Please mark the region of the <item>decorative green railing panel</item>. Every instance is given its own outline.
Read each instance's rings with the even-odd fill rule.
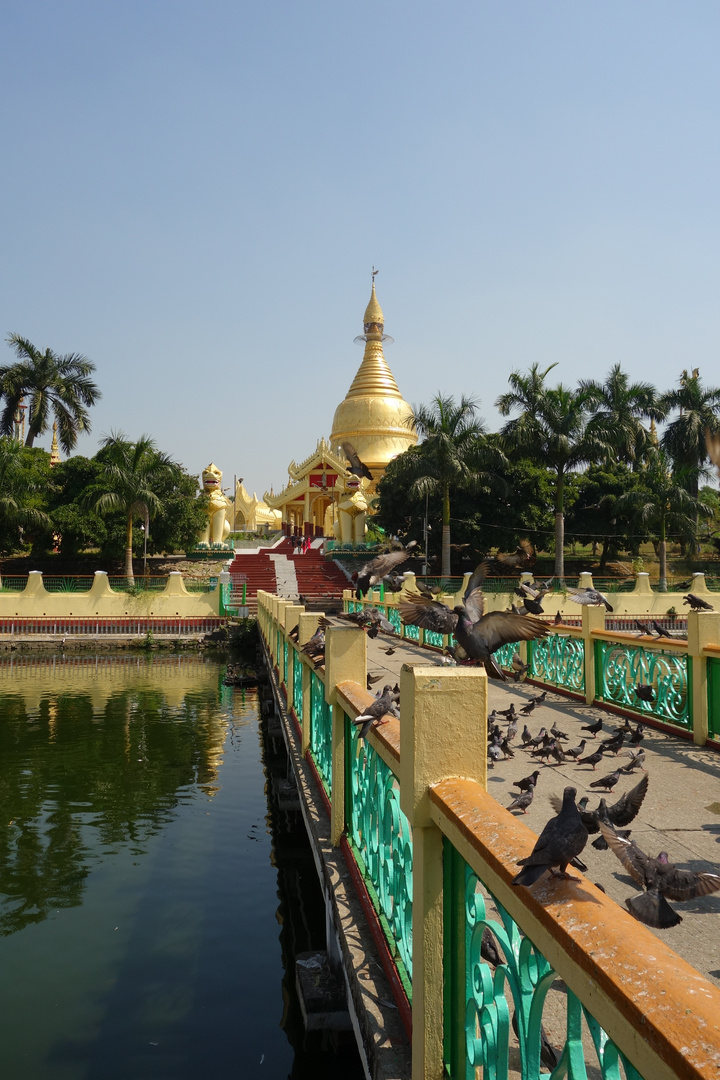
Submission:
[[[585,656],[583,639],[560,634],[551,633],[546,637],[532,640],[528,646],[529,674],[533,677],[553,685],[580,693],[585,691]]]
[[[443,635],[435,631],[425,629],[424,634],[424,642],[425,644],[443,649],[445,639]]]
[[[403,635],[406,639],[414,641],[419,641],[420,635],[420,629],[418,626],[410,624],[404,624],[403,629]]]
[[[710,657],[707,661],[707,683],[708,705],[708,733],[711,738],[720,738],[720,659]]]
[[[687,654],[646,649],[642,646],[616,643],[598,640],[596,645],[597,694],[604,700],[689,729],[692,727],[691,675],[691,659]],[[639,700],[633,690],[640,684],[651,685],[655,692],[654,701],[648,702]]]
[[[402,625],[399,611],[397,607],[392,606],[388,606],[387,611],[387,619],[391,624],[400,636],[402,633]]]
[[[512,659],[515,654],[519,652],[519,643],[513,642],[502,646],[494,652],[494,656],[501,668],[508,669],[512,669]]]
[[[285,638],[283,641],[282,664],[282,677],[281,681],[284,682],[287,688],[288,682],[288,642]]]
[[[412,962],[412,831],[409,821],[400,807],[399,785],[393,773],[366,740],[359,741],[350,719],[346,715],[346,823],[348,840],[376,911],[408,997],[411,1000]]]
[[[446,838],[444,842],[445,913],[444,924],[445,992],[444,1045],[446,1068],[451,1080],[475,1080],[479,1076],[508,1080],[510,1064],[511,1026],[516,1026],[522,1080],[539,1080],[541,1074],[580,1080],[599,1075],[605,1080],[621,1080],[620,1063],[627,1080],[643,1080],[569,988],[565,997],[565,1030],[561,1047],[542,1046],[543,1016],[547,995],[558,976],[552,967]],[[496,968],[483,956],[483,935],[490,936],[500,960]],[[594,1052],[597,1062],[588,1063],[587,1057]],[[514,1012],[515,1025],[510,1024]]]
[[[319,775],[325,788],[327,795],[331,798],[332,788],[332,708],[325,700],[325,686],[314,670],[311,674],[311,715],[310,750]]]
[[[293,673],[292,696],[293,707],[298,721],[302,722],[303,718],[303,665],[299,654],[293,648]]]
[[[282,660],[282,649],[283,641],[281,632],[278,627],[276,634],[276,647],[275,660],[279,670]]]

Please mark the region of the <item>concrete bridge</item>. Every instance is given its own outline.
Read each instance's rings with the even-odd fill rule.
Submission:
[[[400,673],[402,721],[392,720],[359,744],[351,722],[372,699],[366,688],[368,638],[350,626],[327,630],[325,666],[315,671],[300,649],[316,629],[318,615],[262,592],[258,595],[258,618],[285,737],[326,900],[329,956],[341,981],[368,1076],[429,1078],[486,1076],[535,1078],[552,1068],[554,1076],[621,1078],[717,1077],[720,1071],[720,989],[585,877],[576,883],[544,879],[531,889],[511,887],[518,860],[530,852],[536,835],[488,794],[486,731],[488,684],[483,670],[439,666],[429,650],[426,663],[404,664]],[[688,643],[660,639],[651,644],[614,631],[615,646],[628,658],[634,648],[658,655],[656,679],[677,677],[672,664],[665,670],[658,657],[682,654],[690,658],[683,693],[690,699],[688,723],[648,715],[648,722],[706,742],[712,702],[707,683],[715,614],[688,617]],[[536,679],[576,697],[580,708],[591,694],[594,704],[615,685],[602,678],[609,663],[598,642],[606,640],[593,609],[574,632],[558,634],[562,641],[582,641],[582,664],[575,651],[552,644],[536,655]],[[704,678],[700,724],[693,719]],[[542,1046],[543,1026],[552,1036],[553,1047]],[[582,668],[581,688],[562,685],[577,678]],[[298,625],[298,644],[288,635]]]

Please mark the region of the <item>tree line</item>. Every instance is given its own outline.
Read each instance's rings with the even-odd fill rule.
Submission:
[[[203,499],[198,499],[199,482],[144,434],[134,442],[119,431],[106,437],[95,457],[71,456],[52,467],[49,454],[33,445],[56,422],[59,444],[67,455],[75,448],[79,434],[91,430],[89,409],[100,399],[100,392],[92,377],[96,366],[81,354],[58,355],[50,349],[39,350],[27,339],[13,333],[7,340],[18,361],[0,368],[0,553],[9,554],[31,547],[35,555],[55,550],[72,557],[94,548],[105,563],[124,558],[126,576],[133,581],[133,557],[146,547],[149,554],[192,547],[204,523]],[[26,433],[24,444],[16,437],[24,425]]]
[[[498,433],[488,433],[478,415],[479,401],[464,395],[459,400],[439,392],[428,405],[416,408],[410,422],[420,438],[418,444],[391,462],[378,487],[378,523],[387,530],[421,540],[424,515],[442,523],[441,575],[451,574],[451,552],[470,549],[472,555],[515,544],[521,536],[530,536],[538,548],[554,551],[554,576],[563,579],[565,544],[573,540],[601,548],[601,571],[620,550],[637,555],[641,544],[652,540],[659,556],[661,585],[667,582],[667,543],[673,539],[694,550],[702,523],[718,509],[717,495],[702,483],[709,479],[706,434],[720,431],[720,390],[703,385],[698,369],[682,372],[677,388],[662,393],[649,383],[632,381],[617,363],[603,381],[585,380],[572,387],[547,381],[554,364],[544,369],[534,363],[527,372],[512,371],[508,391],[497,398],[496,407],[507,420]]]

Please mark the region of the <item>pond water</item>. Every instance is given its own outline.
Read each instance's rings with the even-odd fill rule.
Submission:
[[[272,798],[272,765],[261,733],[255,692],[222,687],[224,664],[204,656],[148,656],[24,658],[0,661],[0,1076],[9,1080],[181,1080],[192,1077],[353,1077],[362,1075],[353,1045],[304,1034],[294,991],[294,952],[324,947],[324,910],[309,847],[300,818],[276,811]]]

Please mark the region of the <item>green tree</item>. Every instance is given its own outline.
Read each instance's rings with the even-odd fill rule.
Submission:
[[[620,496],[615,503],[615,510],[619,513],[627,513],[658,538],[660,592],[667,592],[667,538],[674,536],[695,543],[698,517],[708,517],[712,512],[712,507],[701,497],[695,497],[687,490],[686,477],[681,473],[673,474],[670,457],[664,449],[652,447],[649,452],[646,467],[643,471],[640,486]]]
[[[502,453],[483,438],[485,433],[483,424],[476,416],[478,402],[463,395],[458,403],[453,397],[438,393],[429,405],[415,408],[411,423],[421,440],[418,446],[407,452],[405,465],[413,494],[425,499],[436,495],[440,497],[442,528],[441,576],[450,576],[451,528],[451,491],[456,490],[473,490],[498,487],[497,467],[504,461]]]
[[[51,522],[42,507],[42,478],[46,471],[50,456],[43,451],[28,451],[17,441],[2,437],[0,441],[0,548],[5,552],[17,551],[23,541],[23,533],[27,530],[48,531]],[[44,456],[46,460],[44,472],[40,458]]]
[[[664,417],[666,410],[660,403],[655,388],[649,383],[630,383],[628,376],[617,363],[610,370],[603,384],[588,379],[579,383],[579,389],[585,395],[586,405],[591,415],[587,425],[587,437],[597,439],[609,461],[616,460],[632,464],[641,457],[649,443],[649,433],[642,423],[643,418],[658,420]]]
[[[13,333],[7,340],[19,359],[17,363],[0,367],[0,393],[6,401],[0,418],[0,434],[8,436],[12,434],[18,409],[27,397],[27,434],[25,446],[32,447],[36,438],[49,430],[51,415],[57,421],[59,443],[68,455],[76,444],[79,432],[90,431],[89,409],[102,395],[91,378],[96,366],[81,354],[58,355],[48,348],[43,352],[35,347],[29,340]]]
[[[88,548],[102,548],[106,543],[108,535],[108,519],[86,506],[87,489],[98,483],[102,470],[99,462],[77,455],[57,464],[51,471],[48,498],[48,511],[52,519],[54,530],[59,536],[60,550],[63,556],[76,556]]]
[[[553,479],[553,500],[555,519],[555,577],[562,580],[564,576],[564,524],[566,479],[569,473],[605,454],[605,445],[598,432],[591,436],[586,432],[588,395],[582,390],[574,391],[561,385],[551,388],[545,385],[546,376],[556,365],[540,371],[538,364],[532,364],[528,375],[515,371],[509,377],[510,391],[498,398],[496,406],[504,417],[517,410],[520,415],[506,423],[501,431],[508,454],[528,459],[549,469]]]
[[[689,376],[686,370],[681,375],[678,388],[663,395],[662,402],[666,412],[678,409],[678,416],[668,423],[661,440],[663,448],[667,451],[676,470],[681,470],[688,489],[693,496],[698,496],[700,478],[708,459],[705,437],[706,430],[715,435],[720,431],[720,389],[703,387],[697,368]]]
[[[101,514],[121,511],[125,518],[125,573],[129,585],[134,585],[133,562],[133,522],[140,518],[146,523],[163,509],[161,493],[178,474],[179,466],[169,456],[158,451],[152,439],[145,434],[135,443],[128,441],[122,433],[115,433],[104,438],[97,459],[102,468],[97,481],[87,490],[86,504]]]
[[[627,464],[620,463],[605,463],[591,466],[577,478],[578,497],[566,515],[566,537],[584,543],[602,544],[599,572],[605,574],[608,559],[617,555],[620,550],[635,552],[638,548],[637,523],[628,512],[618,512],[617,500],[624,494],[638,486],[640,482],[639,474],[632,472]]]

